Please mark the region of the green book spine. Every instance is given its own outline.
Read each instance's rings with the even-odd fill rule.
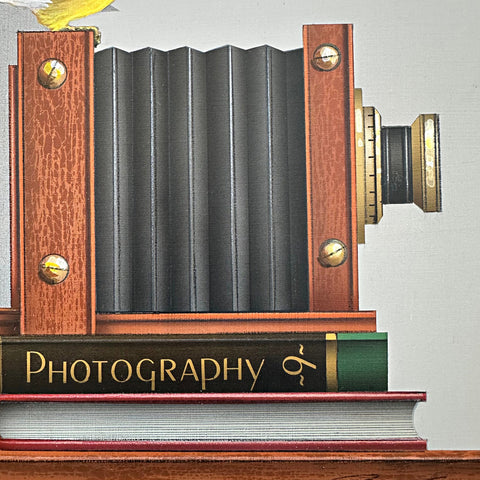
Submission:
[[[376,391],[387,390],[387,365],[388,361],[387,348],[387,333],[337,333],[337,358],[338,380],[338,391]],[[367,364],[369,370],[368,375],[365,374],[364,369]]]
[[[128,393],[275,392],[368,391],[387,391],[387,335],[383,333],[354,334],[282,334],[209,335],[121,336],[54,336],[0,337],[0,365],[1,393]]]

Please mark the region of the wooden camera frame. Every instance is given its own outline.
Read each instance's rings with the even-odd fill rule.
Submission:
[[[10,89],[12,293],[11,308],[2,310],[0,317],[0,333],[5,334],[95,334],[212,333],[303,331],[376,331],[376,312],[359,312],[358,292],[354,91],[352,25],[312,25],[304,27],[304,70],[306,126],[306,154],[309,291],[309,312],[241,313],[121,313],[105,314],[96,312],[95,281],[94,182],[93,32],[36,32],[18,33],[18,66],[10,67]],[[46,254],[60,254],[69,261],[68,279],[56,286],[41,280],[38,274],[39,264]],[[40,83],[38,70],[42,61],[59,58],[66,64],[68,75],[61,88],[46,88]],[[339,267],[327,268],[317,261],[321,244],[330,239],[339,239],[345,246],[348,259]],[[333,69],[323,70],[316,65],[319,47],[334,45],[339,53],[339,62]]]

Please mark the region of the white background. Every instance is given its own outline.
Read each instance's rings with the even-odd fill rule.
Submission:
[[[410,125],[419,113],[440,113],[441,119],[443,213],[426,215],[415,206],[386,206],[381,224],[367,227],[366,245],[359,247],[361,308],[377,310],[378,330],[389,332],[389,390],[427,390],[428,402],[417,409],[416,422],[420,435],[429,439],[429,449],[480,449],[480,420],[479,416],[480,380],[479,326],[480,270],[479,254],[480,234],[479,210],[480,174],[480,30],[478,26],[480,3],[474,0],[398,1],[348,0],[249,0],[231,1],[209,0],[118,0],[114,3],[120,12],[99,14],[77,24],[98,24],[103,34],[102,48],[116,46],[130,51],[148,46],[166,50],[185,45],[204,50],[230,44],[245,48],[268,44],[284,50],[302,47],[301,26],[308,23],[354,23],[355,86],[363,88],[364,105],[375,105],[382,115],[384,125]],[[8,159],[7,64],[16,62],[16,30],[40,29],[31,12],[0,4],[0,252],[0,306],[9,304]]]

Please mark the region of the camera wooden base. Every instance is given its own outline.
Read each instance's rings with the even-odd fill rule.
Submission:
[[[191,480],[242,479],[260,479],[290,480],[294,479],[337,480],[343,479],[368,480],[388,480],[392,479],[417,480],[464,480],[480,478],[480,451],[428,451],[424,452],[304,453],[267,452],[245,453],[131,453],[95,452],[85,453],[57,452],[53,453],[33,452],[0,452],[0,475],[2,479],[28,480],[45,479],[96,479],[125,480],[133,478],[142,478],[142,480],[184,478]]]

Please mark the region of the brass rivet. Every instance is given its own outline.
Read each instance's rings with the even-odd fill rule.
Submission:
[[[59,255],[53,254],[49,254],[44,257],[41,261],[39,265],[39,275],[41,279],[45,282],[49,284],[58,284],[64,281],[67,277],[69,273],[69,266],[67,260],[63,257]]]
[[[339,49],[335,45],[329,44],[322,44],[315,49],[312,59],[312,66],[316,69],[322,71],[330,71],[338,67],[340,63],[341,59],[341,55]]]
[[[324,267],[337,267],[343,264],[346,260],[348,256],[348,251],[346,245],[341,241],[337,239],[328,239],[321,244],[319,251],[319,255],[318,260],[320,264]]]
[[[67,77],[67,70],[65,64],[57,59],[51,58],[44,61],[40,66],[38,70],[38,80],[40,84],[44,87],[48,89],[57,89],[63,85]]]

